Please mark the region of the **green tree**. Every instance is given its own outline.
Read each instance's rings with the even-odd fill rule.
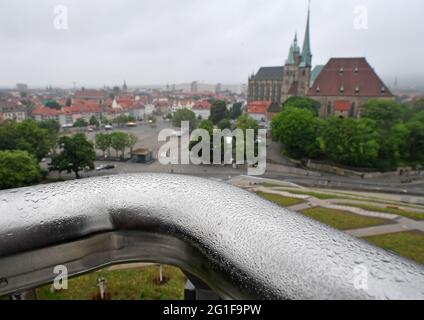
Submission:
[[[95,136],[95,142],[96,148],[102,151],[103,152],[103,156],[105,156],[107,150],[110,157],[111,140],[111,136],[110,134],[100,133]]]
[[[6,121],[0,125],[0,150],[19,150],[26,151],[35,156],[37,160],[40,160],[48,154],[52,146],[52,143],[48,131],[39,127],[35,121],[31,120],[27,120],[20,123],[17,123],[13,121]]]
[[[120,114],[113,122],[119,125],[118,126],[118,127],[122,127],[123,126],[129,122],[131,122],[132,119],[128,116],[124,114]]]
[[[234,120],[235,120],[242,115],[242,103],[240,102],[236,103],[235,102],[230,110],[230,118]]]
[[[369,167],[375,167],[379,158],[379,153],[380,147],[379,142],[379,136],[376,124],[373,120],[367,119],[356,120],[351,118],[343,119],[332,117],[327,122],[323,129],[322,142],[326,157],[335,162],[350,166],[366,168]]]
[[[115,150],[117,158],[118,156],[119,158],[119,152],[121,152],[121,156],[123,159],[125,155],[125,151],[128,144],[128,136],[126,133],[120,132],[112,132],[114,133],[110,134],[111,138],[111,147]]]
[[[32,184],[38,182],[41,176],[37,160],[32,155],[25,151],[14,150],[16,151],[0,151],[0,189],[17,188],[27,186]]]
[[[298,159],[305,158],[310,158],[314,159],[320,156],[319,132],[321,127],[321,122],[310,110],[289,107],[285,109],[273,119],[272,124],[273,136],[283,144],[285,152],[291,157]]]
[[[181,122],[186,121],[188,121],[190,125],[190,129],[193,130],[197,128],[197,121],[195,113],[190,110],[186,109],[182,109],[180,110],[179,110],[174,114],[172,122],[175,127],[181,127]]]
[[[213,121],[207,120],[203,120],[199,125],[199,129],[203,129],[207,131],[211,137],[213,136],[214,126],[212,122]]]
[[[132,154],[134,147],[136,144],[138,140],[138,138],[133,134],[127,134],[127,144],[126,146],[130,149],[130,153]]]
[[[221,130],[227,129],[231,129],[232,125],[231,126],[231,121],[228,119],[224,119],[220,121],[218,125],[218,128]]]
[[[383,100],[377,99],[373,99],[365,103],[362,107],[363,112],[361,117],[370,119],[375,121],[380,129],[388,131],[395,125],[401,122],[403,117],[403,113],[402,106],[394,101]]]
[[[417,121],[412,121],[406,124],[409,131],[406,141],[405,149],[406,153],[406,157],[409,161],[416,162],[420,162],[424,161],[424,123]]]
[[[50,100],[45,103],[46,108],[47,107],[53,109],[60,110],[62,107],[58,102],[53,100]]]
[[[304,109],[309,110],[314,116],[318,116],[320,108],[320,103],[316,101],[309,98],[303,97],[289,97],[283,105],[283,109],[289,108],[293,108]]]
[[[89,125],[87,121],[84,118],[80,118],[76,120],[73,126],[77,128],[84,128],[88,126]]]
[[[99,127],[100,125],[100,124],[97,118],[93,115],[90,119],[89,122],[90,126],[92,126]]]
[[[88,167],[92,171],[94,168],[94,163],[96,156],[93,144],[87,140],[84,134],[77,134],[72,137],[64,136],[59,139],[58,144],[61,152],[53,156],[50,170],[56,170],[60,172],[66,171],[69,173],[74,172],[77,179],[80,179],[80,172]]]
[[[411,120],[412,121],[416,121],[420,122],[424,124],[424,111],[420,111],[420,112],[414,114]]]
[[[259,126],[257,122],[254,119],[247,115],[243,115],[239,117],[236,122],[236,128],[239,129],[243,130],[246,135],[246,129],[251,129],[255,130],[256,135],[259,129]]]
[[[38,126],[42,129],[47,130],[50,141],[50,143],[53,149],[56,143],[60,130],[61,127],[59,122],[55,120],[51,119],[50,120],[42,121],[43,122],[38,122]]]
[[[68,107],[72,106],[72,100],[69,96],[66,101],[65,106]]]
[[[212,121],[214,125],[216,125],[222,120],[226,118],[229,118],[229,112],[225,101],[217,100],[213,104],[212,103],[210,120]]]

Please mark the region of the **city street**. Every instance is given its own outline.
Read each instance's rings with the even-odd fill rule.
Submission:
[[[409,183],[402,183],[402,177],[363,179],[356,177],[347,177],[297,168],[281,155],[281,144],[269,140],[267,150],[268,160],[273,163],[268,163],[266,173],[261,177],[277,180],[291,182],[300,185],[311,187],[370,192],[380,192],[393,194],[412,203],[423,203],[421,197],[413,197],[424,195],[424,180],[420,180]],[[96,167],[105,164],[112,164],[117,167],[111,170],[95,171],[83,173],[82,177],[134,173],[168,173],[198,176],[226,180],[236,176],[247,175],[247,168],[243,166],[235,169],[230,165],[225,166],[209,165],[162,165],[156,159],[152,164],[140,164],[129,162],[120,162],[106,161],[96,162]],[[179,131],[172,124],[159,118],[155,127],[144,123],[132,128],[115,128],[114,131],[121,131],[134,134],[139,139],[135,147],[152,149],[154,158],[157,159],[159,150],[163,143],[158,141],[159,131],[168,128]],[[87,132],[87,137],[94,141],[95,135],[99,132]],[[102,152],[96,151],[100,157]],[[64,175],[71,177],[73,175]]]

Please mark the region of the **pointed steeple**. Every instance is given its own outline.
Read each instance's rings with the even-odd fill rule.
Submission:
[[[312,56],[310,40],[310,0],[309,0],[308,13],[306,29],[302,53],[302,62],[301,66],[305,67],[306,66],[311,66],[312,64]]]
[[[294,40],[290,48],[289,54],[288,58],[286,62],[288,64],[296,64],[296,55],[297,53],[297,57],[300,50],[299,46],[298,48],[297,39],[297,34],[296,32],[294,39]]]

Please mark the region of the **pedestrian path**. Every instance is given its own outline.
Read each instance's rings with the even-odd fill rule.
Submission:
[[[278,195],[286,197],[304,200],[306,202],[286,208],[292,211],[302,211],[314,207],[318,207],[343,211],[358,215],[383,219],[393,222],[392,224],[383,225],[379,226],[346,231],[347,233],[357,237],[366,237],[385,234],[416,230],[424,232],[424,221],[418,221],[394,214],[370,211],[346,205],[339,205],[334,199],[324,200],[307,195],[293,194],[289,192],[276,189],[272,187],[268,187],[247,183],[243,184],[238,181],[239,186],[254,192],[259,192]],[[353,204],[369,204],[369,202],[362,202],[359,200],[353,202]]]

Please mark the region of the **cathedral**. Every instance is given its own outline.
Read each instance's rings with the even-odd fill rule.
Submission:
[[[298,44],[297,33],[290,48],[288,57],[284,66],[270,67],[261,67],[258,72],[249,77],[248,84],[248,102],[259,101],[270,101],[279,105],[287,100],[290,96],[306,96],[310,86],[311,77],[312,57],[310,41],[310,11],[308,8],[308,13],[306,29],[303,46],[302,50]]]

